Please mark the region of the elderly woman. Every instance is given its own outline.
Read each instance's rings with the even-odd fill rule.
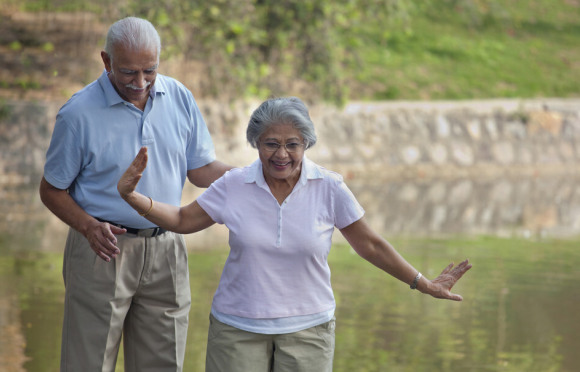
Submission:
[[[228,226],[230,250],[212,305],[207,349],[206,372],[310,371],[315,372],[331,371],[334,352],[335,304],[327,261],[334,227],[338,228],[359,255],[390,275],[433,297],[461,301],[463,297],[449,292],[456,282],[471,266],[466,259],[453,269],[451,264],[431,282],[415,269],[384,239],[370,228],[364,217],[364,211],[339,175],[312,162],[305,155],[305,150],[315,145],[316,135],[307,108],[300,99],[292,97],[266,100],[252,115],[247,130],[247,139],[251,146],[258,149],[259,159],[249,166],[232,170],[216,181],[193,203],[181,208],[156,202],[135,191],[147,163],[147,148],[142,148],[118,184],[118,190],[125,201],[150,221],[165,229],[180,233],[194,233],[217,223]]]

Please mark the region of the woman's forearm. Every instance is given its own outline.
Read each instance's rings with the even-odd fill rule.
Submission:
[[[170,231],[182,234],[194,233],[202,230],[216,223],[211,218],[199,205],[196,201],[184,207],[177,207],[169,204],[158,202],[148,197],[137,192],[133,192],[123,198],[125,201],[141,214],[145,214],[145,218],[158,226]]]
[[[359,220],[341,230],[341,232],[357,253],[363,258],[375,266],[403,282],[411,284],[419,272],[411,265],[396,251],[394,247],[372,229],[363,217]],[[428,293],[430,281],[423,277],[417,282],[417,288],[422,292]]]
[[[410,285],[414,280],[419,272],[419,271],[406,261],[398,251],[387,241],[378,235],[372,242],[372,247],[358,254],[370,263],[403,282]],[[422,276],[417,283],[417,289],[424,293],[429,293],[429,288],[430,280]]]
[[[170,231],[179,232],[183,229],[182,223],[181,208],[171,205],[155,201],[144,195],[135,191],[125,197],[124,200],[140,214],[146,214],[144,217],[156,225]]]

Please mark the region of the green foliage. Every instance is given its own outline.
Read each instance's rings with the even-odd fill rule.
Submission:
[[[6,118],[10,115],[11,111],[11,110],[10,106],[6,103],[4,99],[0,99],[0,121]],[[0,238],[0,243],[1,245],[2,241]],[[0,83],[0,87],[2,85],[1,81]]]
[[[13,51],[18,51],[22,48],[22,44],[18,41],[14,41],[9,44],[9,48]]]
[[[102,12],[104,8],[109,2],[108,0],[102,1],[78,0],[28,0],[23,2],[11,0],[3,0],[2,2],[12,3],[16,2],[22,11],[55,11],[70,12],[81,11]]]
[[[580,8],[576,0],[523,0],[506,2],[498,0],[427,0],[416,2],[409,0],[204,0],[128,0],[118,3],[108,0],[32,0],[28,1],[0,0],[1,9],[27,11],[95,12],[106,25],[127,15],[143,16],[157,26],[162,36],[162,59],[180,59],[201,61],[207,72],[208,84],[204,86],[204,95],[235,99],[244,96],[266,97],[293,94],[308,99],[321,98],[339,103],[349,99],[461,99],[503,97],[579,97],[580,61]],[[7,46],[12,53],[20,53],[22,66],[28,69],[33,68],[27,48],[36,47],[21,40],[9,40]],[[39,47],[46,53],[56,52],[60,45],[45,40]]]
[[[355,49],[364,42],[352,30],[371,24],[380,27],[404,24],[408,18],[411,7],[410,0],[343,0],[339,1],[317,0],[306,2],[298,0],[229,0],[184,2],[180,0],[166,0],[161,4],[155,0],[129,2],[125,13],[146,17],[159,27],[166,47],[165,57],[182,55],[189,58],[201,59],[208,63],[214,94],[243,94],[260,96],[277,95],[294,90],[300,81],[316,87],[317,95],[340,103],[347,98],[348,91],[346,81],[348,69],[355,68],[361,61]]]

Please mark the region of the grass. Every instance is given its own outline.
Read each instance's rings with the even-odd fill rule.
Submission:
[[[467,18],[447,1],[441,1],[419,10],[413,17],[410,30],[397,32],[385,35],[384,30],[372,29],[360,29],[366,44],[358,46],[364,67],[351,77],[365,88],[353,93],[355,99],[475,99],[505,97],[576,97],[580,96],[580,36],[580,2],[573,0],[557,0],[515,1],[502,2],[501,15],[487,15],[477,24],[470,23]]]
[[[563,97],[580,97],[580,0],[424,0],[415,4],[409,23],[396,26],[365,22],[355,28],[348,27],[337,40],[337,50],[348,49],[358,56],[358,63],[345,66],[340,75],[345,77],[348,83],[349,98],[356,100],[400,100],[461,99]],[[80,10],[102,14],[110,4],[106,1],[70,0],[53,1],[45,0],[33,0],[22,3],[16,0],[0,0],[2,8],[34,12],[47,10],[67,12]],[[248,84],[247,92],[251,95],[265,95],[258,85]],[[22,79],[15,88],[28,89],[41,89],[42,85],[32,85]],[[57,48],[49,41],[41,45],[44,52],[51,53]],[[24,45],[14,40],[9,46],[14,51],[19,51]],[[213,88],[227,92],[227,87],[217,85]],[[179,4],[186,1],[177,0],[171,3]]]

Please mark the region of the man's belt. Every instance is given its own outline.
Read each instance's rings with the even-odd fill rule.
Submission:
[[[109,221],[94,217],[99,221],[108,223],[113,226],[120,227],[118,228],[126,229],[128,233],[143,237],[149,237],[147,238],[158,236],[164,234],[167,230],[159,227],[144,229],[131,228],[126,226]]]

